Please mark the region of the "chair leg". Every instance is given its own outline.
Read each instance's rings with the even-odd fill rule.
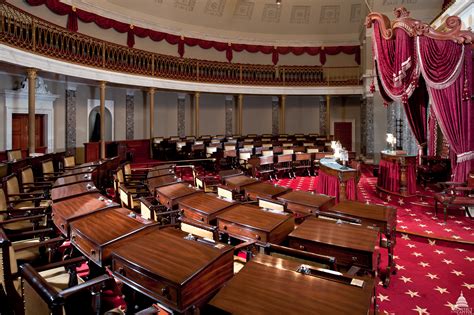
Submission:
[[[444,222],[446,225],[447,221],[447,211],[448,205],[447,202],[444,206]]]

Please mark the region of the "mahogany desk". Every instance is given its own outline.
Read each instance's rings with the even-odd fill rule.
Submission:
[[[148,177],[146,181],[148,189],[152,195],[155,195],[156,191],[155,192],[156,188],[173,183],[176,183],[181,181],[176,175],[172,174],[168,174],[164,175],[156,176],[152,177]]]
[[[95,171],[98,165],[94,166],[84,167],[81,167],[70,169],[66,171],[62,174],[57,177],[64,177],[77,175],[90,173]]]
[[[68,176],[61,177],[57,178],[53,185],[53,187],[63,186],[73,184],[79,182],[87,182],[93,180],[93,173],[86,173],[84,174],[79,174]]]
[[[388,287],[390,280],[390,275],[396,272],[395,265],[393,258],[394,250],[396,243],[397,209],[393,207],[369,204],[353,201],[344,201],[328,209],[328,211],[338,213],[349,215],[349,216],[360,219],[362,225],[371,228],[376,227],[380,230],[381,234],[384,234],[387,240],[385,245],[382,241],[381,246],[388,248],[388,258],[387,277],[385,278],[384,285]]]
[[[103,160],[99,160],[97,161],[93,161],[77,165],[73,166],[75,167],[68,168],[68,170],[74,170],[78,169],[87,168],[91,167],[92,168],[99,166],[107,161]]]
[[[156,199],[163,205],[170,209],[178,205],[178,200],[183,197],[200,192],[186,183],[181,183],[176,183],[159,187],[160,188],[156,188]]]
[[[119,240],[123,239],[153,223],[154,222],[146,220],[137,215],[135,218],[128,215],[132,212],[125,208],[116,208],[114,209],[107,209],[95,212],[74,221],[70,223],[71,237],[71,243],[87,257],[96,264],[102,267],[109,258],[111,254],[110,245]],[[142,253],[137,254],[142,255]]]
[[[248,262],[242,270],[222,288],[210,302],[209,314],[232,314],[236,315],[259,314],[355,314],[366,315],[370,313],[372,300],[375,290],[375,281],[371,278],[352,277],[343,274],[332,278],[325,277],[324,273],[312,274],[304,274],[297,271],[302,264],[294,261],[258,254],[255,258]],[[362,281],[361,286],[356,285],[357,280]]]
[[[245,175],[239,175],[235,176],[227,177],[223,180],[225,181],[225,185],[233,190],[238,193],[242,193],[245,186],[259,182],[259,180],[254,178],[249,177]]]
[[[408,155],[406,153],[400,153],[396,151],[381,151],[381,159],[379,165],[379,174],[377,184],[377,189],[390,193],[403,196],[411,196],[416,194],[416,155]]]
[[[350,266],[355,265],[370,271],[375,274],[377,270],[379,256],[376,248],[378,239],[378,231],[346,223],[339,224],[334,221],[326,220],[315,218],[308,218],[291,233],[289,235],[289,246],[296,249],[309,251],[318,254],[327,255],[336,257],[337,263],[341,265]]]
[[[292,188],[288,188],[267,183],[260,182],[254,184],[245,186],[244,188],[246,197],[251,200],[257,200],[257,198],[274,199],[279,196],[286,193],[290,192]]]
[[[203,303],[228,280],[233,277],[233,247],[225,244],[205,242],[200,239],[195,240],[187,239],[186,233],[170,228],[161,229],[157,226],[150,226],[114,245],[112,257],[112,271],[115,276],[134,289],[142,293],[177,312],[184,312],[194,305],[198,306]]]
[[[238,204],[217,215],[217,225],[220,232],[225,233],[232,237],[246,241],[251,240],[255,240],[261,244],[272,243],[279,244],[285,240],[287,236],[295,227],[294,217],[287,213],[277,213],[264,210],[256,206],[245,204]]]
[[[148,170],[147,178],[148,178],[165,175],[170,175],[174,174],[174,170],[170,168],[160,168],[158,169],[153,169],[149,171]]]
[[[65,236],[69,236],[69,226],[71,222],[82,217],[95,212],[98,211],[110,208],[118,207],[119,205],[102,196],[102,195],[96,192],[92,192],[58,202],[54,202],[52,206],[52,218],[55,225]]]
[[[348,167],[346,168],[338,163],[332,158],[324,158],[320,160],[319,178],[317,185],[317,191],[320,193],[336,197],[336,202],[347,200],[357,200],[357,185],[356,180],[357,174],[357,170]]]
[[[215,224],[216,218],[217,215],[224,212],[231,206],[235,204],[235,203],[224,200],[214,195],[203,193],[205,192],[200,192],[180,199],[178,203],[179,203],[179,209],[183,211],[185,217],[202,222],[209,224]]]
[[[72,197],[92,192],[98,193],[99,191],[95,186],[95,184],[91,181],[86,182],[78,182],[70,185],[54,187],[51,190],[51,199],[55,202]]]
[[[335,204],[335,199],[336,198],[321,194],[316,194],[304,191],[292,191],[279,196],[278,195],[277,199],[285,203],[288,211],[301,215],[305,215],[317,213],[319,211],[324,211],[331,207]]]

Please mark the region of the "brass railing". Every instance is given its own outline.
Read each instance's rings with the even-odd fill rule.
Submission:
[[[281,66],[229,63],[174,57],[131,48],[77,33],[72,32],[23,11],[8,3],[4,2],[0,6],[0,43],[48,57],[79,64],[119,72],[179,80],[210,83],[254,85],[293,86],[337,86],[360,85],[359,67],[286,66]]]

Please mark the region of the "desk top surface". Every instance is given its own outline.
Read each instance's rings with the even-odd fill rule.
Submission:
[[[94,183],[90,181],[86,182],[78,182],[70,185],[54,187],[51,190],[51,198],[53,201],[64,198],[70,197],[89,192],[99,192]]]
[[[83,235],[98,245],[103,245],[108,242],[123,236],[131,232],[136,231],[153,222],[142,218],[139,216],[133,218],[128,215],[131,211],[125,208],[114,208],[98,211],[71,222],[71,230],[75,230],[79,234]]]
[[[371,299],[375,282],[370,278],[365,279],[362,287],[311,275],[305,275],[296,271],[301,264],[294,261],[259,254],[252,260],[219,291],[209,304],[220,309],[233,314],[278,314],[282,313],[293,314],[367,314],[371,306]]]
[[[268,183],[260,182],[244,187],[244,188],[246,192],[260,193],[262,194],[274,196],[287,192],[291,191],[291,188],[289,188]]]
[[[176,183],[164,186],[162,186],[156,189],[156,192],[168,198],[174,199],[186,196],[190,194],[198,192],[196,189],[189,185],[190,184],[179,182],[181,183]]]
[[[292,191],[279,196],[278,195],[277,199],[284,202],[289,202],[309,206],[319,207],[335,199],[334,197],[329,196],[321,194],[315,194],[310,192],[302,191]]]
[[[53,186],[58,186],[67,185],[79,182],[90,181],[92,178],[92,173],[88,172],[90,173],[85,173],[68,176],[65,176],[57,178]]]
[[[126,239],[117,244],[113,251],[115,256],[119,257],[145,270],[149,273],[160,276],[167,280],[177,284],[183,285],[197,273],[201,271],[212,262],[225,253],[233,250],[233,247],[222,243],[206,243],[195,240],[189,240],[184,237],[188,234],[172,228],[167,228],[158,230],[156,226],[150,226]]]
[[[81,167],[70,169],[61,174],[60,177],[64,177],[76,175],[84,174],[93,172],[96,168],[98,166],[90,166],[88,167]]]
[[[410,155],[405,151],[398,151],[386,150],[382,150],[381,152],[382,156],[385,155],[387,155],[393,157],[417,157],[417,155]]]
[[[378,238],[378,231],[359,226],[346,223],[339,224],[334,221],[314,218],[308,218],[293,231],[289,234],[289,238],[293,238],[331,245],[344,248],[360,250],[374,253]]]
[[[237,204],[224,212],[216,216],[218,220],[225,220],[234,223],[242,225],[264,231],[269,232],[273,230],[281,224],[286,221],[292,218],[290,214],[284,213],[276,213],[264,210],[258,207],[250,205],[241,204]]]
[[[396,213],[396,208],[387,206],[368,204],[360,202],[346,200],[348,201],[342,201],[338,204],[330,208],[329,211],[341,213],[360,218],[364,218],[369,219],[380,221],[389,221]]]
[[[320,160],[320,164],[324,166],[332,169],[337,171],[344,172],[356,172],[356,170],[352,168],[348,167],[345,167],[337,162],[334,158],[323,158]]]
[[[259,182],[259,180],[250,177],[245,175],[236,175],[238,176],[233,176],[225,178],[225,183],[227,186],[234,187],[239,187]]]
[[[179,203],[180,207],[183,206],[204,213],[208,214],[212,214],[218,212],[235,204],[234,202],[227,201],[220,198],[215,195],[207,194],[203,192],[197,193],[180,199]]]
[[[58,215],[58,214],[67,219],[76,217],[99,210],[100,209],[119,206],[117,203],[113,202],[109,199],[103,197],[100,193],[92,192],[61,201],[53,203],[52,208],[53,214]]]
[[[172,174],[165,174],[167,175],[163,175],[151,177],[147,178],[147,184],[149,189],[151,190],[157,187],[168,184],[181,181],[176,175]]]

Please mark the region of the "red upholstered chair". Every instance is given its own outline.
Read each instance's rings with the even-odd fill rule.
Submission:
[[[449,207],[453,207],[464,208],[468,216],[472,218],[470,213],[468,207],[474,207],[474,172],[470,172],[466,183],[462,183],[446,182],[450,186],[440,193],[435,194],[435,215],[437,215],[438,205],[440,202],[443,206],[444,212],[444,218],[445,224],[447,219],[447,211]]]

